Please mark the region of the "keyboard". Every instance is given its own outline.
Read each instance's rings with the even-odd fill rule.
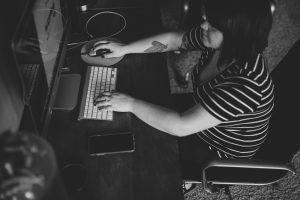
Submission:
[[[94,106],[94,99],[99,96],[100,93],[112,91],[116,89],[117,72],[117,68],[98,66],[87,66],[87,72],[83,92],[79,116],[79,120],[83,119],[104,120],[113,120],[113,111],[110,109],[103,110],[99,110],[97,106]]]

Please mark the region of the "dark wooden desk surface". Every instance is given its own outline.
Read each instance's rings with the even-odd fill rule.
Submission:
[[[130,114],[131,131],[135,136],[135,142],[136,148],[133,153],[124,153],[92,157],[87,153],[87,141],[88,135],[101,131],[101,122],[95,121],[77,121],[78,111],[78,106],[72,111],[54,111],[53,114],[47,138],[54,148],[60,169],[65,165],[71,163],[78,163],[83,165],[87,171],[87,177],[84,188],[80,191],[69,193],[71,200],[128,200],[170,200],[183,200],[183,195],[181,189],[181,178],[177,142],[176,138],[156,130]],[[134,55],[126,55],[121,62],[116,65],[119,69],[118,75],[117,90],[123,92],[129,93],[134,96],[166,107],[169,103],[170,98],[169,83],[165,55],[163,54],[136,54]],[[131,10],[127,13],[134,15],[128,22],[128,30],[120,34],[119,39],[124,41],[125,38],[134,39],[134,33],[137,38],[153,34],[161,29],[160,22],[160,18],[150,8],[139,9]],[[84,74],[84,64],[73,51],[69,61],[71,65],[80,66],[73,71]]]

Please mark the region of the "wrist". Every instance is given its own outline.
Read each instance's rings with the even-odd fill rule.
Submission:
[[[134,114],[135,106],[137,102],[137,99],[136,99],[132,97],[129,99],[128,106],[129,113],[130,112]]]
[[[129,45],[125,45],[125,44],[121,46],[121,51],[123,54],[124,55],[131,53],[130,50],[130,49]]]

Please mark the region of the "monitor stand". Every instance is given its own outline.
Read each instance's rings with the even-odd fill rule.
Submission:
[[[62,74],[60,80],[53,109],[66,110],[72,110],[76,107],[77,103],[79,90],[81,78],[80,74]]]

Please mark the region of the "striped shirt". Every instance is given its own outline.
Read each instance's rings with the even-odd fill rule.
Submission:
[[[216,151],[219,157],[232,158],[238,157],[245,158],[251,158],[261,146],[265,139],[268,132],[269,122],[274,104],[274,95],[273,91],[274,87],[273,83],[264,61],[262,54],[257,55],[255,60],[244,63],[234,62],[223,71],[211,79],[203,83],[200,80],[201,71],[208,62],[215,50],[204,47],[200,40],[200,27],[189,30],[189,44],[198,49],[202,50],[202,54],[198,64],[193,70],[192,77],[195,103],[200,103],[209,113],[221,121],[219,125],[210,128],[197,133],[201,139],[208,143],[209,147]]]

